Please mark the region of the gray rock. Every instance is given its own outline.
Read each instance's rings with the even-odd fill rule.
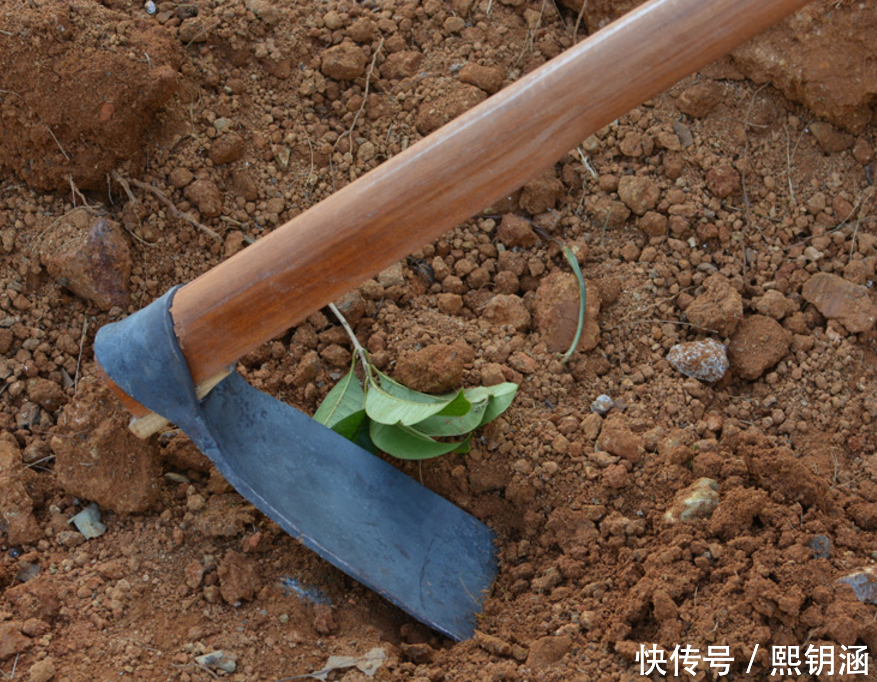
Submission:
[[[591,412],[600,415],[606,415],[615,405],[614,400],[609,396],[605,394],[602,394],[595,399],[590,406]]]
[[[221,650],[212,652],[196,657],[195,661],[201,665],[211,668],[215,668],[228,673],[235,673],[237,657],[235,654]]]
[[[831,555],[831,541],[826,535],[815,535],[806,546],[813,550],[813,557],[819,559],[819,558],[828,559]]]
[[[80,512],[70,519],[69,523],[73,524],[86,539],[92,539],[101,536],[106,532],[107,528],[101,521],[100,509],[96,503],[92,503],[91,505]]]
[[[877,604],[877,570],[871,567],[867,567],[862,569],[855,571],[839,579],[838,582],[849,584],[853,589],[859,601],[868,604]]]

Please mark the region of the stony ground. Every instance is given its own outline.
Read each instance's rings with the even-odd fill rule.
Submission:
[[[96,330],[209,269],[630,8],[635,2],[488,0],[397,2],[202,0],[193,4],[159,2],[153,15],[129,0],[9,0],[0,7],[0,430],[0,672],[5,680],[281,680],[320,671],[333,655],[351,657],[328,680],[642,680],[638,651],[648,649],[729,647],[731,679],[768,679],[772,647],[824,647],[837,665],[818,680],[867,678],[839,666],[857,646],[876,652],[877,375],[877,224],[873,185],[876,9],[865,3],[824,1],[600,130],[515,194],[361,286],[343,301],[349,320],[378,365],[416,387],[431,378],[466,386],[516,380],[522,388],[510,411],[479,434],[471,453],[398,466],[497,530],[500,571],[473,640],[457,644],[441,638],[302,548],[233,491],[183,435],[172,430],[140,442],[96,372],[91,346]],[[240,361],[249,382],[311,413],[349,364],[351,347],[342,327],[324,310]],[[557,358],[570,342],[578,295],[560,244],[571,246],[589,283],[584,339],[567,365]],[[69,520],[94,502],[107,532],[89,539]],[[813,679],[805,665],[769,678]],[[700,680],[718,671],[701,660]]]

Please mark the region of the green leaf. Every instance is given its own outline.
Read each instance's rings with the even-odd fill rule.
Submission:
[[[476,402],[472,402],[471,409],[467,414],[459,416],[446,416],[440,413],[415,424],[412,428],[419,432],[429,436],[448,437],[463,436],[478,428],[481,423],[482,417],[489,404],[489,398]]]
[[[434,396],[421,393],[405,387],[384,374],[376,371],[376,377],[369,380],[365,398],[365,408],[368,415],[373,421],[389,425],[399,424],[410,426],[439,413],[451,416],[465,414],[472,408],[462,391],[456,393]]]
[[[511,404],[515,396],[518,389],[518,385],[510,382],[506,382],[489,387],[479,387],[468,389],[465,392],[468,399],[473,402],[479,401],[488,398],[489,402],[487,407],[483,414],[480,423],[474,428],[479,428],[485,425],[503,413]]]
[[[419,392],[409,388],[377,370],[376,373],[380,378],[382,386],[390,393],[406,401],[412,398],[431,401],[440,402],[453,398],[438,414],[453,416],[460,416],[466,414],[471,406],[465,396],[465,392],[461,391],[436,396]]]
[[[367,417],[364,408],[337,421],[330,428],[337,433],[350,440],[355,441],[357,435]]]
[[[461,442],[439,442],[409,427],[401,425],[387,425],[371,420],[369,430],[372,441],[381,450],[395,457],[408,460],[419,460],[432,458],[452,452],[464,452],[468,451],[471,435]]]
[[[378,449],[373,442],[370,436],[369,429],[371,421],[365,413],[365,409],[349,417],[346,421],[351,420],[358,416],[361,416],[355,429],[350,435],[342,434],[357,445],[373,454],[377,454]],[[338,431],[339,423],[334,430]]]
[[[335,432],[358,445],[364,449],[376,455],[377,449],[370,437],[369,432],[369,427],[370,421],[367,416],[364,409],[362,409],[337,422],[331,429]]]
[[[355,374],[352,366],[350,371],[339,381],[327,395],[315,413],[313,419],[331,428],[340,422],[363,410],[365,395]]]

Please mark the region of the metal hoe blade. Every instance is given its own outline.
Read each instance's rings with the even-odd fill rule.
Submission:
[[[458,641],[473,636],[475,617],[496,573],[493,530],[382,460],[316,422],[298,410],[249,386],[237,373],[230,374],[200,403],[174,332],[170,309],[175,289],[137,313],[100,330],[95,341],[96,357],[111,379],[139,403],[175,423],[210,458],[227,481],[282,528],[327,561],[431,627]]]

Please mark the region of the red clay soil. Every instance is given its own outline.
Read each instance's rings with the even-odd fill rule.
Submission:
[[[661,680],[654,663],[692,662],[701,679],[716,678],[707,656],[728,654],[729,679],[874,679],[857,671],[854,653],[877,652],[877,441],[876,218],[873,186],[876,7],[871,3],[823,1],[605,127],[517,192],[366,283],[339,303],[377,366],[422,389],[518,381],[520,393],[507,413],[476,435],[471,453],[398,466],[496,530],[500,570],[472,641],[455,644],[432,632],[303,548],[239,496],[179,431],[139,441],[97,373],[91,346],[95,332],[225,259],[630,8],[635,2],[506,0],[386,1],[199,0],[195,3],[158,2],[153,15],[137,0],[7,0],[0,9],[0,666],[4,679],[69,682],[100,680],[282,680],[320,671],[331,657],[384,652],[376,672],[363,662],[326,674],[329,680]],[[349,365],[352,348],[343,328],[324,310],[241,360],[239,370],[253,385],[311,413]],[[567,365],[558,358],[571,340],[578,295],[561,249],[532,226],[573,248],[589,285],[586,337]],[[89,540],[68,521],[95,502],[107,532]],[[807,649],[830,658],[819,675],[808,664]],[[801,674],[775,657],[799,651]],[[301,597],[291,585],[320,593],[327,604]]]

